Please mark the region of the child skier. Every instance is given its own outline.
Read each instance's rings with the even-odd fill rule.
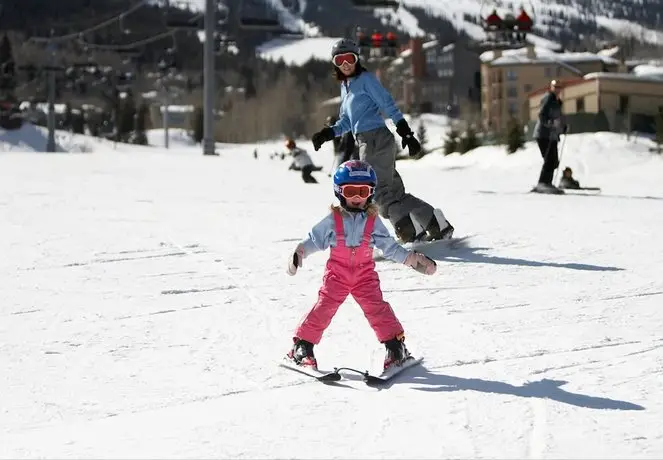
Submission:
[[[422,254],[405,249],[394,240],[379,217],[376,205],[372,203],[374,190],[377,184],[377,175],[368,163],[357,160],[342,163],[333,176],[334,192],[341,206],[333,206],[329,215],[313,227],[308,237],[297,246],[289,263],[288,274],[294,275],[304,259],[313,253],[331,247],[330,254],[317,301],[298,327],[293,338],[294,344],[287,357],[297,364],[317,369],[317,364],[313,350],[314,345],[319,343],[324,332],[342,303],[350,293],[360,306],[379,341],[385,345],[387,351],[383,369],[399,364],[410,356],[404,344],[404,332],[390,305],[383,299],[378,275],[375,269],[372,246],[379,247],[387,259],[407,265],[425,274],[432,275],[436,270],[435,262]]]

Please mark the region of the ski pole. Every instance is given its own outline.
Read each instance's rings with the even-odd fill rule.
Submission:
[[[558,172],[561,167],[561,162],[565,144],[566,139],[568,135],[569,134],[564,134],[564,137],[560,146],[559,152],[558,162],[558,166],[555,171],[552,183],[555,184],[557,181],[557,176]]]

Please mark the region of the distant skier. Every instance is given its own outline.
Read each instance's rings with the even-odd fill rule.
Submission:
[[[556,80],[552,80],[550,84],[550,89],[542,99],[537,121],[534,130],[533,137],[537,142],[539,149],[544,161],[541,170],[538,182],[533,191],[543,193],[562,193],[559,189],[552,184],[555,170],[559,167],[558,146],[560,135],[567,130],[562,120],[562,102],[559,96],[561,90],[561,86]]]
[[[306,183],[319,183],[312,175],[312,172],[321,169],[320,167],[315,167],[311,158],[305,150],[297,147],[295,141],[289,138],[286,143],[286,147],[288,150],[288,154],[292,156],[293,160],[288,169],[293,170],[301,171],[302,175],[302,180]]]
[[[401,242],[410,242],[419,239],[433,240],[450,238],[453,234],[454,228],[447,220],[441,210],[435,209],[428,203],[406,192],[402,179],[396,169],[395,161],[398,148],[393,135],[386,125],[381,113],[383,113],[393,120],[403,148],[407,147],[411,156],[417,155],[421,149],[420,145],[393,99],[374,75],[366,70],[359,61],[359,48],[353,40],[341,39],[334,44],[331,54],[337,80],[341,83],[341,99],[340,118],[332,127],[327,126],[312,136],[312,141],[316,152],[326,142],[349,132],[354,134],[361,160],[368,162],[374,168],[379,180],[375,193],[375,200],[382,216],[390,220]]]
[[[318,344],[341,304],[351,294],[360,306],[379,341],[386,346],[385,369],[406,359],[410,355],[404,343],[404,330],[391,307],[383,298],[373,256],[373,246],[380,248],[386,258],[398,263],[403,263],[425,274],[432,275],[436,270],[435,262],[423,255],[403,248],[393,238],[379,217],[377,207],[372,202],[378,181],[375,171],[367,162],[351,161],[342,164],[336,171],[333,178],[334,193],[340,202],[340,206],[333,206],[330,214],[313,227],[307,238],[298,245],[290,257],[288,273],[294,276],[303,259],[316,252],[331,248],[317,302],[299,325],[294,335],[294,345],[287,356],[297,364],[317,369],[313,348]]]

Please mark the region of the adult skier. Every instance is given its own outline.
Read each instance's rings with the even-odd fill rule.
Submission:
[[[561,134],[566,133],[567,129],[563,122],[562,115],[562,102],[560,98],[561,86],[556,80],[552,80],[550,84],[549,90],[542,99],[537,121],[534,129],[533,136],[537,143],[544,162],[541,169],[538,182],[533,191],[541,193],[561,193],[563,192],[552,184],[555,170],[559,167],[558,144]]]
[[[396,126],[397,133],[401,138],[401,148],[407,147],[411,156],[417,155],[421,151],[421,146],[391,96],[372,73],[362,66],[359,57],[359,48],[353,40],[341,39],[334,44],[331,53],[336,78],[341,84],[341,103],[339,119],[332,127],[327,126],[312,136],[312,141],[316,152],[326,142],[349,132],[354,134],[359,150],[360,159],[369,163],[377,174],[378,182],[375,192],[375,201],[379,207],[380,214],[391,222],[400,241],[404,243],[419,240],[434,240],[452,238],[454,228],[448,221],[441,210],[433,208],[430,204],[406,192],[401,178],[395,167],[396,154],[398,149],[393,135],[386,125],[381,113],[392,119]]]

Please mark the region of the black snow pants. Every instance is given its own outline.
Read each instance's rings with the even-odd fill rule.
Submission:
[[[538,183],[552,185],[552,183],[554,172],[559,166],[558,149],[558,141],[550,139],[537,139],[537,143],[544,162],[542,166]]]

